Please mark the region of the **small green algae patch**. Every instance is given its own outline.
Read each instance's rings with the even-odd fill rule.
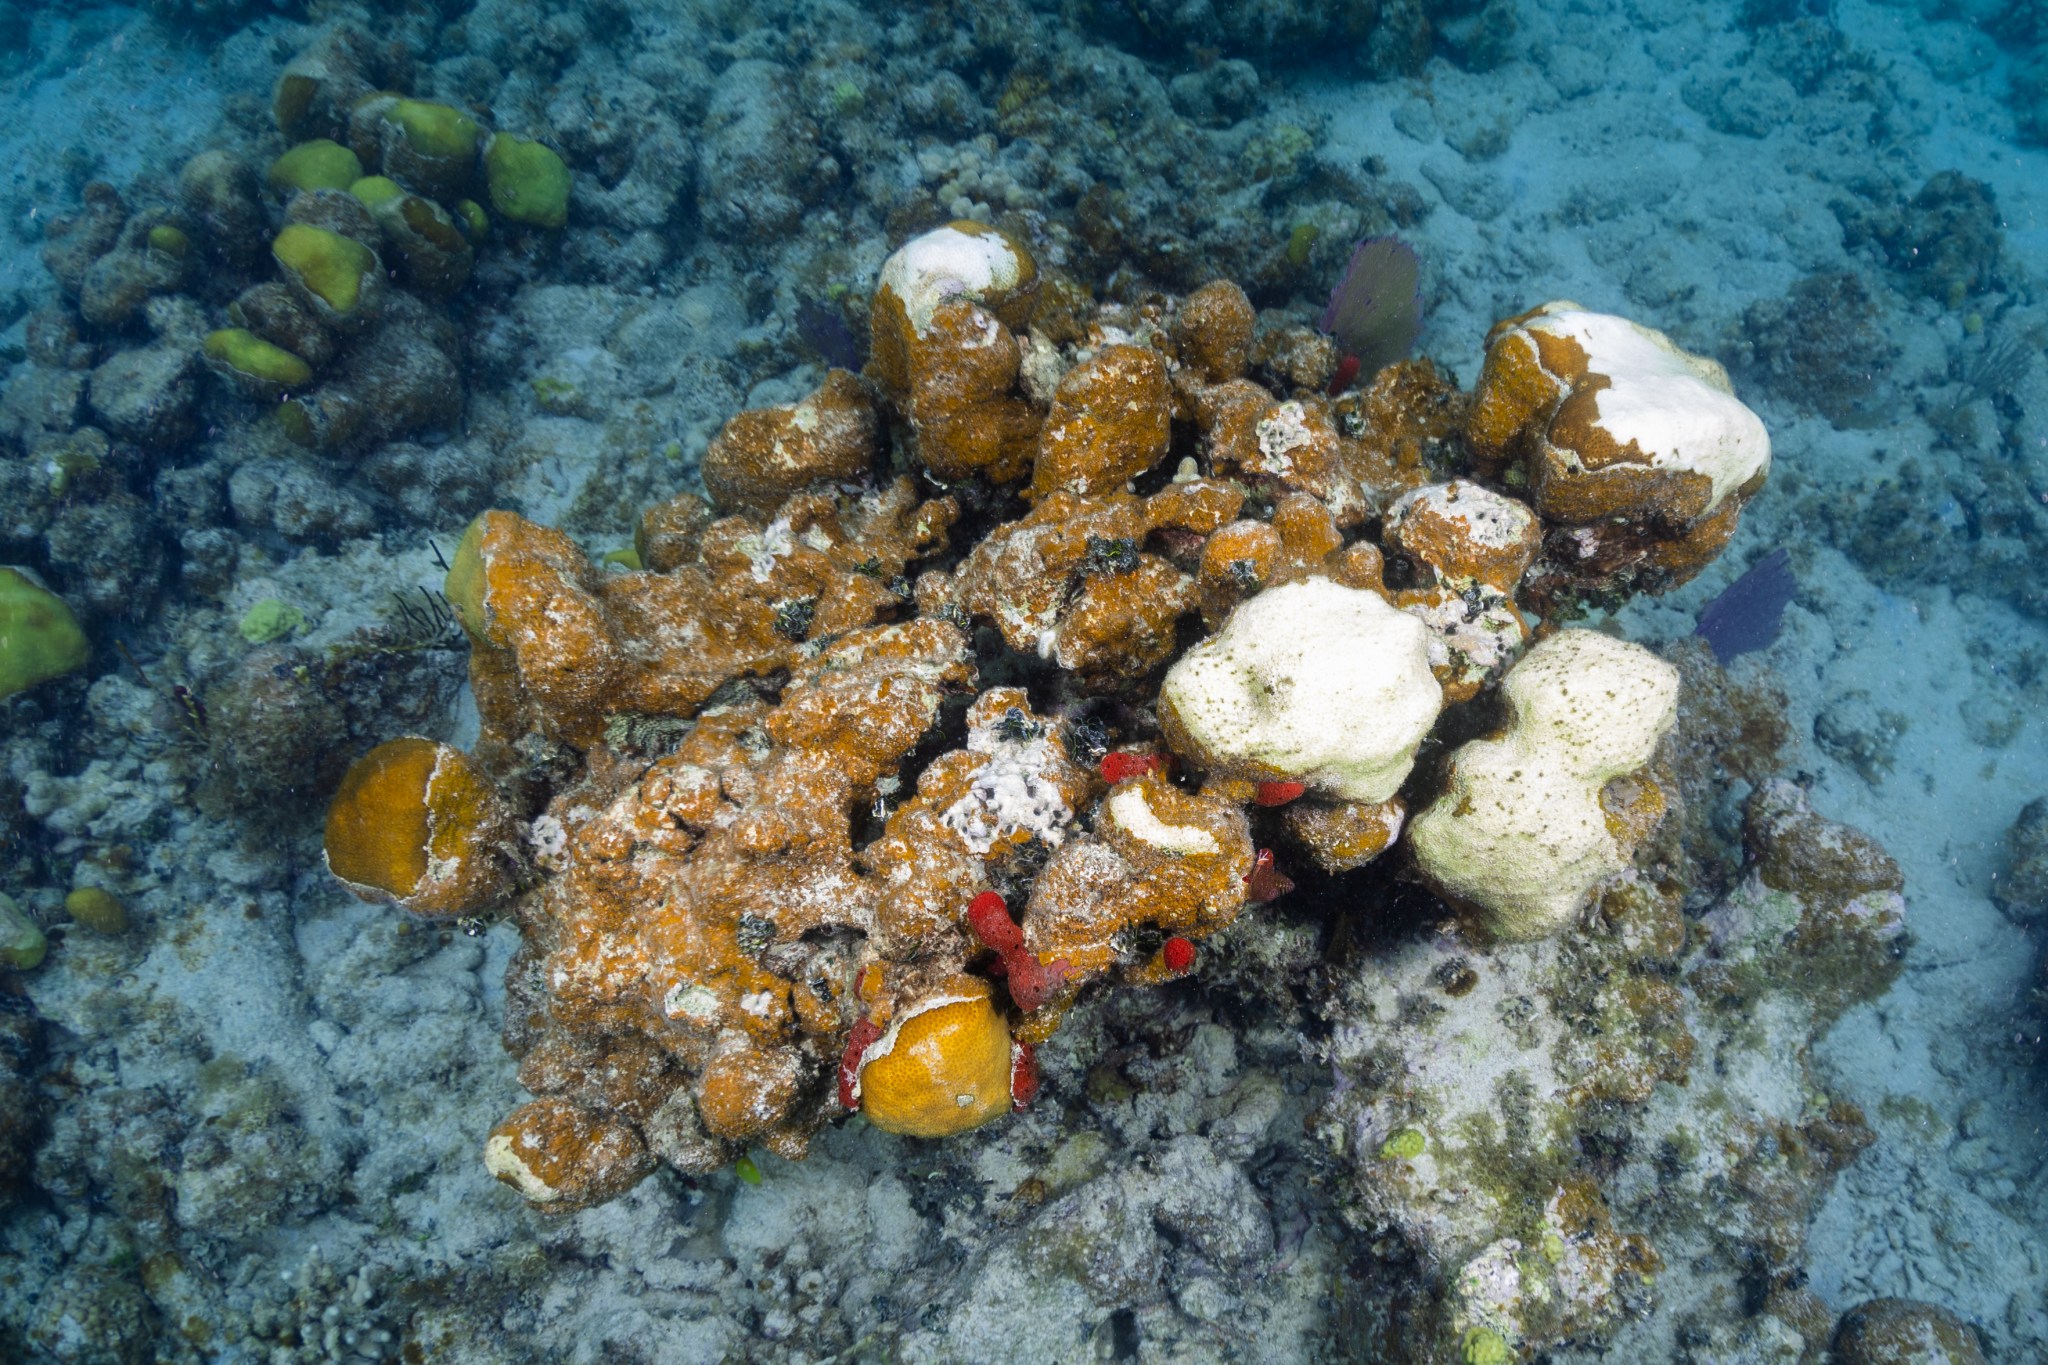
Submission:
[[[174,260],[183,260],[190,252],[190,239],[184,231],[170,224],[160,224],[148,230],[147,241],[150,249]]]
[[[735,1174],[742,1182],[752,1186],[759,1186],[762,1182],[762,1172],[749,1155],[742,1154],[736,1161],[734,1167]]]
[[[87,886],[75,889],[66,896],[64,904],[66,912],[74,922],[105,936],[117,936],[126,932],[130,923],[126,908],[118,897],[103,888]]]
[[[267,184],[272,191],[283,194],[318,189],[344,190],[363,175],[363,166],[355,152],[330,139],[313,139],[290,148],[271,163],[267,175]]]
[[[1464,1335],[1459,1346],[1463,1365],[1511,1365],[1515,1357],[1512,1349],[1498,1331],[1484,1327],[1472,1327]]]
[[[286,388],[295,388],[307,384],[312,376],[311,367],[300,357],[244,328],[223,328],[210,333],[203,342],[202,351],[207,360],[238,377]]]
[[[273,255],[284,272],[335,312],[344,315],[353,311],[361,299],[363,277],[378,266],[375,253],[359,242],[326,229],[297,223],[286,226],[273,242]]]
[[[42,682],[73,672],[85,664],[91,651],[84,633],[67,604],[19,569],[0,567],[0,700],[10,697]]]
[[[480,514],[466,529],[451,560],[442,591],[466,632],[474,642],[487,642],[483,599],[485,586],[481,552],[485,514]]]
[[[356,199],[373,210],[385,203],[405,197],[407,191],[394,180],[381,175],[362,177],[351,182],[347,188]]]
[[[457,201],[453,206],[453,214],[472,240],[480,240],[489,235],[489,219],[483,207],[470,198]]]
[[[550,149],[531,139],[502,133],[492,136],[484,155],[485,176],[493,208],[503,217],[537,227],[556,229],[565,224],[573,179],[564,161]]]
[[[1426,1137],[1420,1129],[1408,1127],[1396,1131],[1384,1142],[1379,1150],[1380,1159],[1412,1160],[1422,1155],[1426,1147]]]
[[[1312,223],[1301,223],[1292,228],[1285,251],[1286,260],[1290,266],[1298,269],[1307,265],[1313,250],[1321,235],[1321,227]]]
[[[559,415],[568,415],[578,396],[578,389],[572,382],[551,376],[543,375],[532,380],[530,386],[537,402],[544,411]]]
[[[47,952],[47,940],[36,924],[7,896],[0,894],[0,967],[21,971],[32,970],[41,964]]]
[[[279,599],[268,598],[255,603],[245,612],[238,625],[238,631],[245,640],[253,644],[267,644],[286,638],[304,629],[307,620],[299,609]]]

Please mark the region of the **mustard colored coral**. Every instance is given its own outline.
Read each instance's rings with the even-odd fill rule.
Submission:
[[[965,1132],[1010,1111],[1013,1046],[1008,1026],[993,1003],[987,982],[967,976],[900,1011],[885,1033],[863,1053],[857,1066],[860,1109],[877,1128],[909,1136],[936,1138]]]
[[[327,813],[325,848],[328,869],[361,897],[388,900],[422,915],[451,916],[467,913],[508,890],[517,852],[508,808],[489,777],[463,751],[425,739],[407,738],[387,742],[357,760],[346,773]]]

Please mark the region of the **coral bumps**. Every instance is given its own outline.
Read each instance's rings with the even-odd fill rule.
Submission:
[[[797,1158],[820,1127],[855,1109],[891,1132],[942,1137],[993,1120],[1037,1091],[1034,1055],[1083,993],[1199,971],[1203,941],[1290,886],[1281,864],[1305,858],[1339,874],[1394,850],[1417,809],[1416,863],[1450,901],[1503,938],[1566,934],[1662,814],[1652,754],[1671,716],[1670,670],[1631,645],[1568,631],[1522,656],[1547,617],[1574,598],[1680,582],[1708,558],[1761,478],[1764,454],[1723,388],[1665,382],[1696,371],[1653,332],[1576,313],[1579,390],[1628,394],[1630,426],[1604,406],[1574,426],[1562,360],[1491,363],[1475,401],[1422,360],[1389,365],[1361,393],[1322,397],[1335,356],[1304,327],[1255,332],[1255,312],[1235,284],[1090,310],[1066,293],[1059,327],[1033,327],[1045,280],[1023,242],[975,223],[917,236],[881,268],[867,374],[834,369],[803,402],[735,415],[706,455],[708,501],[682,493],[642,517],[636,570],[600,569],[564,534],[499,510],[478,517],[454,557],[446,592],[468,635],[482,731],[472,759],[417,740],[347,782],[330,823],[329,860],[351,884],[424,913],[471,913],[505,899],[525,938],[511,974],[507,1034],[533,1096],[490,1133],[489,1167],[539,1207],[561,1212],[611,1197],[661,1163],[705,1173],[756,1143]],[[1452,723],[1463,738],[1498,691],[1513,721],[1505,736],[1418,764],[1418,747]],[[1588,1201],[1565,1199],[1554,1222],[1630,1265],[1642,1260]],[[1556,451],[1597,418],[1635,442],[1590,475]],[[523,831],[515,847],[489,799],[445,806],[443,775],[488,774]],[[1640,387],[1603,346],[1616,332],[1665,369]],[[1551,775],[1532,796],[1499,790],[1503,762]],[[416,136],[401,105],[379,144],[387,165]],[[1704,427],[1732,432],[1733,452],[1707,458],[1688,443]],[[1678,431],[1676,454],[1640,442]]]

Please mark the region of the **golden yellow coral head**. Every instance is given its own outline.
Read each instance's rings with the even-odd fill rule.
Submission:
[[[422,915],[458,916],[474,910],[507,888],[504,858],[512,842],[512,815],[486,774],[469,756],[448,745],[409,736],[380,745],[351,765],[328,811],[324,849],[329,869],[363,899],[389,900]]]
[[[967,1131],[1010,1111],[1012,1044],[1008,1026],[994,1006],[987,983],[968,977],[956,977],[939,993],[900,1012],[889,1030],[866,1052],[860,1071],[860,1105],[870,1122],[886,1131],[920,1137],[945,1137]]]

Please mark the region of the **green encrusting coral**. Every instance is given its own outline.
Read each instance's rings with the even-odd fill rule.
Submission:
[[[367,207],[374,210],[384,203],[403,198],[407,192],[404,187],[388,177],[376,175],[361,177],[351,182],[347,187],[350,193]]]
[[[125,907],[118,897],[103,888],[87,886],[75,889],[65,897],[64,908],[72,921],[104,936],[117,936],[127,931],[130,921]]]
[[[1463,1365],[1510,1365],[1515,1358],[1515,1353],[1498,1331],[1484,1327],[1473,1327],[1464,1334],[1460,1344],[1460,1352]]]
[[[265,644],[289,637],[306,628],[306,618],[298,608],[277,598],[266,598],[254,604],[246,611],[238,624],[238,633],[251,644]]]
[[[502,217],[541,228],[559,228],[565,224],[573,177],[558,154],[532,139],[501,133],[491,137],[484,154],[486,180],[492,205]]]
[[[267,183],[272,191],[283,194],[314,189],[347,189],[363,175],[363,165],[355,152],[330,139],[315,139],[295,145],[275,159],[268,168]]]
[[[375,253],[361,243],[333,231],[295,222],[280,231],[273,243],[273,255],[286,275],[308,294],[318,299],[336,314],[347,315],[354,311],[362,297],[364,276],[379,267]]]
[[[482,134],[479,124],[468,115],[446,104],[400,97],[382,112],[385,121],[400,128],[408,148],[419,155],[452,161],[475,156]]]
[[[1379,1153],[1382,1159],[1412,1160],[1421,1155],[1426,1147],[1425,1135],[1418,1129],[1409,1126],[1394,1133],[1382,1144]]]
[[[168,224],[160,224],[150,229],[146,238],[150,249],[173,259],[182,261],[189,255],[191,247],[190,237],[178,227]]]
[[[42,682],[74,671],[84,665],[90,654],[87,638],[67,604],[20,569],[0,567],[0,699],[10,697]]]
[[[304,359],[244,328],[223,328],[210,333],[203,342],[202,352],[212,367],[230,377],[254,386],[299,387],[311,381],[312,369]]]

